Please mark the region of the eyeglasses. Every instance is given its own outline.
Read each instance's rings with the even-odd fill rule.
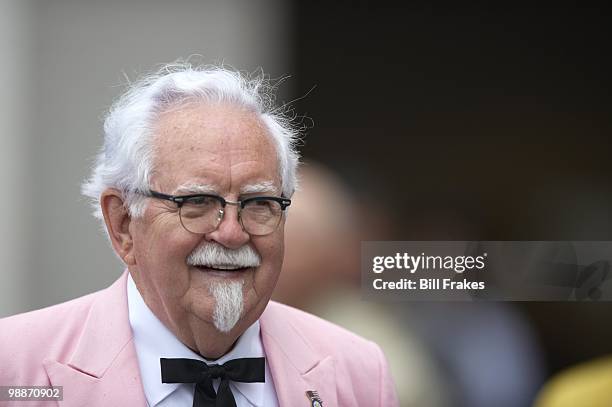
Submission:
[[[257,196],[236,201],[229,201],[220,196],[211,194],[194,194],[178,196],[164,194],[150,189],[147,193],[138,192],[143,195],[154,198],[173,202],[177,205],[181,224],[187,231],[198,234],[205,234],[216,230],[223,218],[226,205],[236,205],[238,209],[238,215],[239,221],[244,231],[252,235],[262,236],[270,234],[277,229],[285,209],[291,204],[291,200],[283,197],[265,196]]]

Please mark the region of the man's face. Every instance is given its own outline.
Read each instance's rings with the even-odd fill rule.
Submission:
[[[143,218],[131,220],[130,229],[133,237],[135,265],[129,267],[148,307],[184,342],[193,345],[194,331],[212,324],[216,302],[210,287],[239,282],[242,286],[243,313],[233,332],[239,334],[258,318],[269,300],[282,266],[284,217],[276,231],[266,236],[252,236],[245,232],[240,225],[236,206],[226,205],[224,218],[216,230],[206,234],[193,234],[181,226],[177,205],[172,202],[149,198]],[[270,137],[255,114],[230,105],[207,105],[195,103],[172,109],[160,116],[155,127],[154,148],[154,172],[151,178],[151,189],[167,194],[180,195],[209,191],[232,201],[256,195],[280,195],[277,153]],[[187,259],[197,247],[215,244],[234,250],[249,245],[261,258],[261,265],[238,272],[216,272],[189,265]]]

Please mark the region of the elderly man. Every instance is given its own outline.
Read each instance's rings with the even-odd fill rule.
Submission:
[[[103,405],[108,406],[394,406],[398,404],[385,359],[378,346],[311,315],[269,300],[282,267],[284,221],[295,186],[298,155],[295,149],[296,133],[288,119],[272,106],[269,85],[261,78],[250,79],[222,68],[194,68],[184,65],[169,66],[135,84],[116,102],[105,121],[105,142],[84,192],[93,200],[96,216],[103,221],[113,248],[128,269],[111,287],[75,300],[0,321],[0,386],[63,386],[63,406]]]

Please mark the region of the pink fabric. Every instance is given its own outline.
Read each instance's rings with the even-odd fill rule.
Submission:
[[[47,402],[36,405],[83,406],[146,406],[127,310],[126,272],[112,285],[106,289],[62,304],[0,320],[0,385],[50,385],[63,386],[64,399],[61,403]],[[385,359],[378,346],[332,324],[311,315],[271,301],[260,319],[262,339],[278,397],[281,406],[311,406],[305,391],[317,391],[326,406],[369,406],[394,407],[399,405]],[[0,401],[0,406],[9,405],[22,406],[23,402],[9,403]]]

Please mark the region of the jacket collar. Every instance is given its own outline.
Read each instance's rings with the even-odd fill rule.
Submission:
[[[313,405],[305,392],[310,391],[316,391],[325,405],[337,405],[337,401],[334,360],[332,356],[318,353],[308,341],[306,336],[287,316],[285,306],[271,301],[260,318],[262,340],[273,378],[278,399],[281,406],[308,406]]]
[[[126,286],[127,271],[113,284],[96,295],[84,323],[81,336],[73,353],[66,364],[55,360],[45,360],[43,363],[52,385],[64,386],[64,399],[61,403],[62,406],[101,405],[146,405],[141,383],[137,358],[133,344],[132,332],[129,324]]]

